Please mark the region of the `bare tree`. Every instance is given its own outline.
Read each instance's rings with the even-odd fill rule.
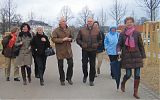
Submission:
[[[134,18],[136,25],[138,22],[138,20],[134,10],[133,9],[130,15],[130,16]]]
[[[35,18],[35,14],[31,11],[28,15],[28,21],[30,21],[30,25],[33,25],[33,21]]]
[[[28,19],[30,20],[34,20],[35,18],[35,16],[33,12],[31,11],[28,15]]]
[[[3,31],[10,31],[13,17],[15,16],[15,9],[16,7],[14,2],[12,1],[14,0],[4,0],[3,6],[0,7],[2,7],[1,10],[1,15],[3,26]]]
[[[2,8],[0,10],[0,16],[2,23],[2,33],[6,32],[7,30],[7,21],[8,23],[7,17],[7,13],[6,9]]]
[[[121,22],[122,18],[125,16],[126,12],[127,5],[126,7],[125,3],[123,6],[120,2],[117,1],[119,0],[114,0],[114,3],[111,9],[110,13],[111,17],[115,20],[117,27]]]
[[[60,16],[65,18],[67,22],[68,22],[72,19],[74,18],[71,10],[68,6],[63,6],[60,12]]]
[[[156,16],[159,16],[157,15],[156,14],[157,9],[159,9],[160,5],[160,0],[137,0],[137,2],[140,6],[141,7],[145,8],[146,12],[149,14],[150,18],[151,21],[155,21],[156,20]],[[158,12],[157,14],[159,14]]]
[[[132,10],[131,14],[131,18],[132,16],[135,20],[136,19],[135,12],[136,11]]]
[[[12,19],[12,23],[13,21],[15,25],[20,26],[20,24],[22,21],[22,16],[19,14],[15,14],[13,18]]]
[[[104,26],[107,22],[107,17],[106,13],[102,7],[102,9],[100,13],[99,17],[97,17],[97,21],[99,22],[100,26]]]
[[[83,8],[82,9],[82,10],[79,14],[78,23],[82,26],[86,24],[87,22],[88,17],[90,17],[94,18],[94,15],[90,9],[86,6]]]
[[[8,31],[10,31],[11,27],[12,20],[15,15],[15,12],[16,6],[13,6],[16,4],[12,1],[14,0],[6,0],[6,7],[7,11],[8,15],[7,13],[8,17]]]

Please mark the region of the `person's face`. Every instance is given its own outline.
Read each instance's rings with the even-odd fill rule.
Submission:
[[[43,34],[43,29],[41,28],[37,28],[37,33],[39,34]]]
[[[59,23],[62,28],[65,28],[67,23],[66,23],[65,19],[61,19],[60,23]]]
[[[134,22],[131,20],[127,20],[126,23],[126,27],[129,28],[133,26],[134,26]]]
[[[19,29],[17,29],[16,34],[19,34]]]
[[[99,25],[96,23],[94,23],[93,28],[99,30]]]
[[[111,29],[112,32],[116,32],[116,29],[114,28]]]
[[[22,29],[23,32],[28,32],[29,30],[26,24]]]
[[[90,18],[87,20],[87,24],[90,28],[93,24],[93,19],[91,18]]]

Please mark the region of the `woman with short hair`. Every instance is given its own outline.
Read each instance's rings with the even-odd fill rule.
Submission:
[[[146,56],[144,48],[143,43],[140,32],[137,31],[134,24],[134,19],[131,17],[127,17],[124,22],[126,26],[125,30],[121,33],[118,42],[117,49],[118,53],[121,57],[121,61],[122,67],[123,68],[126,70],[126,74],[124,75],[123,80],[121,84],[121,89],[124,93],[125,91],[125,84],[127,80],[131,77],[132,73],[132,69],[134,69],[134,92],[133,96],[137,99],[141,98],[138,95],[138,90],[140,79],[140,68],[144,67],[143,66],[143,59],[147,57]],[[121,52],[122,50],[122,54]]]
[[[37,66],[36,66],[38,70],[38,74],[40,79],[40,85],[42,86],[44,85],[44,81],[43,76],[45,71],[46,65],[47,56],[45,54],[45,50],[50,47],[50,43],[48,37],[44,34],[43,29],[42,27],[38,27],[37,29],[37,33],[36,34],[33,38],[31,42],[32,49],[32,53],[34,53],[34,57],[35,55],[34,59],[37,64]]]

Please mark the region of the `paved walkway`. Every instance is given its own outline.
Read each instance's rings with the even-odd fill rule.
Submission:
[[[4,76],[4,71],[0,70],[0,100],[7,99],[35,99],[62,99],[69,100],[71,99],[76,100],[74,99],[83,100],[81,99],[91,100],[96,99],[94,100],[119,99],[134,99],[133,94],[133,80],[131,79],[127,82],[126,87],[126,91],[127,92],[123,93],[119,90],[119,91],[116,90],[116,86],[115,81],[111,79],[110,74],[109,67],[109,63],[105,62],[105,59],[103,62],[101,68],[101,73],[95,80],[95,86],[91,87],[88,82],[85,85],[82,81],[83,75],[81,67],[81,49],[74,43],[73,42],[74,62],[74,71],[73,80],[74,84],[72,86],[70,85],[66,82],[66,86],[61,86],[59,82],[59,76],[58,72],[57,61],[55,56],[49,57],[47,61],[47,66],[44,79],[45,81],[45,86],[40,86],[39,81],[39,80],[34,78],[33,69],[32,72],[32,83],[29,84],[25,86],[22,84],[22,80],[21,78],[21,82],[14,82],[12,77],[10,82],[6,82]],[[151,91],[149,89],[142,85],[140,85],[139,92],[141,99],[147,99],[149,100],[158,99],[156,95]],[[65,68],[66,66],[66,60],[65,62]],[[12,71],[12,75],[13,77],[13,69]]]

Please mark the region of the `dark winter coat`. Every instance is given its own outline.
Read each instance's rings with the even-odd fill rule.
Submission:
[[[97,48],[97,53],[103,52],[105,50],[104,46],[104,42],[105,36],[103,31],[100,31],[99,35],[100,33],[102,40],[102,41],[101,45]]]
[[[121,33],[118,41],[117,47],[117,51],[121,51],[122,50],[121,58],[121,62],[122,66],[120,67],[125,68],[132,68],[143,67],[143,59],[146,58],[145,50],[144,49],[143,42],[141,36],[141,34],[139,32],[135,31],[134,32],[132,36],[134,37],[135,43],[136,46],[134,51],[130,52],[132,51],[128,51],[127,46],[126,48],[125,41],[127,36],[125,35],[125,31]]]
[[[33,38],[31,42],[32,51],[33,55],[38,56],[45,56],[45,48],[46,50],[49,46],[50,48],[50,43],[48,38],[45,34],[41,35],[37,33]],[[44,38],[47,40],[45,42],[40,39]]]
[[[10,58],[16,58],[16,54],[14,52],[15,47],[14,45],[11,49],[8,45],[8,44],[10,40],[12,37],[11,35],[8,35],[4,37],[2,41],[3,48],[2,53],[5,57]]]
[[[97,51],[97,49],[102,43],[102,39],[100,34],[98,33],[100,32],[94,29],[90,29],[87,27],[83,27],[85,28],[82,28],[79,32],[77,36],[77,39],[76,40],[78,45],[80,45],[80,46],[83,50],[90,51]]]

